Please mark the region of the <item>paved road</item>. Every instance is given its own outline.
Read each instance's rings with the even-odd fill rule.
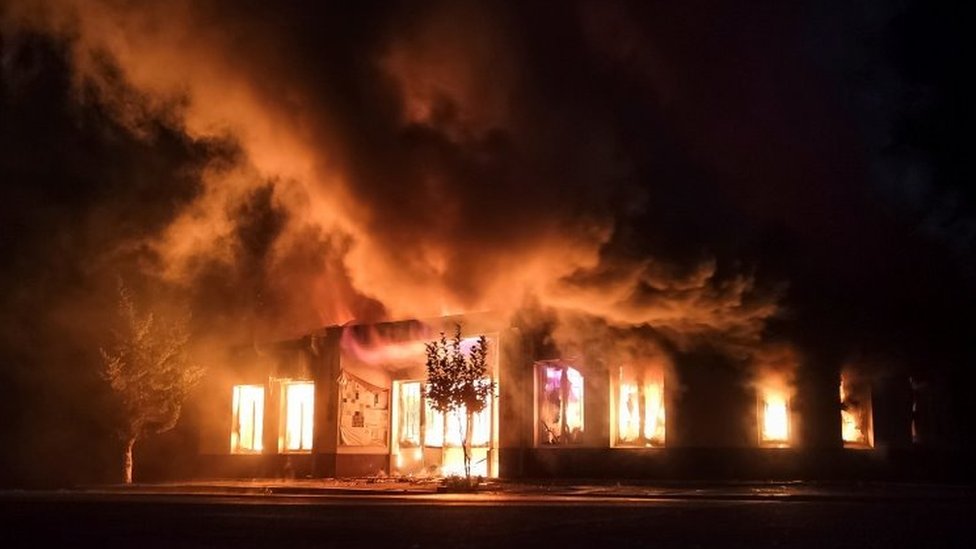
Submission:
[[[63,492],[39,493],[0,492],[0,547],[64,546],[71,547],[272,547],[524,547],[670,547],[889,547],[976,546],[976,502],[970,499],[946,498],[875,500],[786,501],[750,500],[721,501],[635,498],[466,496],[337,496],[161,495],[111,494]]]

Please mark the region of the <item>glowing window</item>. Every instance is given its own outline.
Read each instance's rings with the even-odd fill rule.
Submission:
[[[660,447],[665,445],[665,410],[663,373],[659,371],[645,371],[635,368],[621,367],[617,376],[616,406],[616,445],[629,446],[645,446]]]
[[[283,400],[282,404],[284,429],[281,444],[282,451],[295,452],[311,451],[312,447],[314,400],[314,382],[288,382],[283,384]]]
[[[490,446],[491,440],[492,416],[491,400],[483,410],[473,415],[472,422],[471,447],[485,447]]]
[[[400,400],[399,411],[399,445],[413,447],[420,446],[421,413],[420,404],[422,394],[420,382],[403,382],[400,386],[399,396]]]
[[[562,445],[582,442],[584,423],[583,377],[578,370],[568,365],[552,362],[538,364],[538,399],[537,403],[538,419],[538,439],[540,445]]]
[[[841,417],[842,437],[845,447],[856,448],[873,448],[872,410],[870,385],[850,374],[844,374],[841,378],[839,393],[841,408]]]
[[[460,447],[462,443],[462,434],[466,426],[466,413],[464,409],[453,411],[446,415],[433,409],[425,398],[425,416],[424,445],[430,447]],[[485,409],[473,415],[472,420],[471,447],[486,447],[490,445],[491,439],[491,428],[492,414],[490,401]]]
[[[233,427],[231,435],[231,452],[236,453],[257,453],[263,450],[263,435],[264,387],[259,385],[238,385],[233,388],[232,400],[233,418]]]
[[[766,387],[760,390],[759,405],[760,444],[770,446],[788,446],[790,434],[789,399],[786,391],[778,388]]]
[[[431,403],[428,399],[424,399],[424,445],[432,447],[442,447],[444,443],[445,422],[444,415],[432,408]]]

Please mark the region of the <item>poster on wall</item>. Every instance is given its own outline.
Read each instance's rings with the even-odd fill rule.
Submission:
[[[389,417],[389,390],[369,383],[343,370],[339,378],[341,399],[340,404],[340,444],[344,446],[379,446],[386,447],[388,442]]]

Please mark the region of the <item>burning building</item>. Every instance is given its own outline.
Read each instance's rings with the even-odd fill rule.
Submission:
[[[530,3],[464,2],[365,4],[64,1],[7,0],[0,11],[4,187],[8,260],[6,363],[17,365],[12,395],[26,395],[36,372],[89,359],[110,325],[104,314],[119,273],[136,282],[153,306],[184,305],[194,313],[190,332],[212,374],[183,419],[198,433],[201,470],[223,475],[290,474],[332,475],[457,470],[457,418],[434,411],[424,399],[423,344],[468,311],[499,310],[499,318],[460,317],[467,336],[487,335],[497,396],[475,421],[475,466],[488,475],[787,476],[846,461],[871,465],[894,446],[973,444],[966,384],[952,382],[974,356],[966,319],[974,304],[972,268],[960,268],[954,217],[934,194],[923,210],[901,209],[925,194],[875,196],[917,187],[877,177],[954,172],[909,166],[937,154],[915,154],[882,170],[856,135],[865,128],[912,128],[914,123],[858,123],[843,102],[822,68],[846,65],[809,57],[808,31],[789,9],[755,16],[736,2],[707,10],[685,3],[577,2],[572,9],[552,10]],[[639,336],[624,353],[597,332],[557,333],[517,317],[535,309],[584,317]],[[764,343],[787,338],[808,365],[756,368]],[[96,425],[105,415],[68,381],[48,398],[21,397],[24,403],[72,401]],[[884,380],[841,369],[845,357],[861,352],[886,358]],[[60,442],[62,412],[45,410],[51,438]],[[249,346],[226,361],[209,353],[238,342]],[[850,97],[868,97],[858,76]],[[375,322],[445,316],[428,322]]]
[[[871,382],[847,369],[839,381],[840,392],[821,401],[815,384],[769,375],[746,383],[735,381],[734,368],[708,356],[682,355],[670,365],[653,356],[627,362],[591,356],[553,356],[557,351],[525,327],[483,314],[430,320],[326,327],[297,339],[236,351],[225,376],[214,376],[196,408],[200,452],[198,474],[209,476],[283,476],[340,477],[382,474],[413,476],[463,474],[463,411],[443,414],[432,407],[425,392],[425,343],[460,323],[464,328],[462,350],[468,350],[482,334],[488,342],[488,376],[497,389],[488,406],[473,417],[470,434],[472,474],[490,477],[578,476],[791,478],[824,475],[823,460],[829,458],[835,476],[881,464],[875,451]]]

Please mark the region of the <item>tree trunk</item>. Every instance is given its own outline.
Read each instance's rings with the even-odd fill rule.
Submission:
[[[124,448],[123,463],[123,478],[125,484],[132,484],[133,460],[133,448],[135,441],[134,437],[128,440],[127,440]]]
[[[471,434],[473,423],[473,415],[470,411],[466,411],[466,423],[464,435],[462,439],[462,445],[465,475],[469,485],[470,483],[470,462],[471,458],[470,454]]]
[[[638,410],[639,420],[638,418],[639,431],[638,440],[641,446],[646,446],[649,439],[646,436],[646,426],[647,408],[646,401],[647,397],[645,387],[644,374],[643,370],[640,370],[637,378],[638,396]]]
[[[568,377],[568,368],[563,366],[560,382],[560,407],[559,411],[560,423],[560,427],[559,444],[568,444],[570,437],[570,432],[567,419],[568,405],[568,401],[570,393],[570,385]]]

